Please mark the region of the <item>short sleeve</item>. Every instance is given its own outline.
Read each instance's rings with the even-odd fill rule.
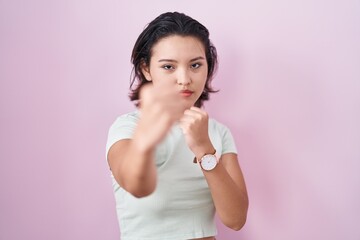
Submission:
[[[219,129],[220,127],[220,131],[222,142],[222,154],[231,153],[233,153],[237,154],[237,150],[234,139],[229,129],[225,126],[221,124],[220,123]]]
[[[119,117],[118,117],[110,127],[108,133],[108,135],[106,147],[106,160],[107,158],[108,152],[112,145],[118,141],[120,140],[127,139],[131,139],[133,135],[138,120],[138,116],[137,112],[133,112],[133,113],[126,114]]]

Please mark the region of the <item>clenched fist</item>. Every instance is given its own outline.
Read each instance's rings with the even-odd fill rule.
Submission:
[[[139,149],[146,150],[152,149],[163,140],[170,128],[172,127],[173,123],[177,121],[183,116],[185,109],[189,108],[186,101],[180,96],[179,91],[176,86],[166,83],[164,84],[159,84],[155,85],[149,84],[143,86],[140,92],[140,119],[138,123],[138,126],[134,134],[134,139],[138,144]]]
[[[184,115],[180,120],[180,126],[185,136],[187,144],[197,158],[201,158],[203,154],[207,153],[211,153],[215,150],[210,140],[208,133],[208,122],[209,118],[207,113],[203,110],[199,108],[195,107],[191,107],[191,108],[184,111]]]

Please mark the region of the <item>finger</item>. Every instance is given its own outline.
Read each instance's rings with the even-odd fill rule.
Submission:
[[[160,96],[176,96],[176,94],[175,93],[179,92],[178,91],[176,87],[173,82],[169,81],[158,81],[156,85],[154,85],[154,86],[156,93]]]
[[[156,94],[155,99],[160,102],[166,105],[168,105],[174,108],[174,110],[183,112],[186,109],[190,107],[185,104],[185,100],[181,97],[177,88],[171,85],[166,84],[168,85],[157,86],[154,90],[155,94]]]
[[[184,123],[185,125],[185,123],[190,124],[192,123],[197,119],[193,117],[195,116],[185,114],[180,118],[180,122]]]
[[[151,84],[146,84],[141,87],[139,93],[139,107],[141,108],[145,107],[143,106],[148,104],[146,103],[152,102],[153,95],[153,85]]]
[[[200,108],[195,106],[193,106],[192,105],[191,110],[202,112],[204,111]]]
[[[206,116],[207,112],[200,108],[193,106],[189,109],[195,112],[197,112],[203,115],[205,114]]]
[[[198,119],[202,117],[204,114],[201,112],[194,110],[191,108],[189,109],[188,109],[184,111],[184,115],[187,116]]]
[[[184,127],[189,125],[189,123],[190,125],[189,120],[188,120],[183,117],[181,117],[178,122],[179,122],[180,126]]]
[[[167,106],[176,109],[176,107],[179,103],[180,99],[181,100],[177,93],[176,88],[173,87],[167,84],[159,87],[152,84],[147,84],[142,87],[141,87],[139,95],[140,101],[141,101],[143,106],[151,104],[160,103],[165,106]]]
[[[139,95],[140,98],[144,98],[145,96],[145,98],[150,95],[153,88],[153,85],[151,84],[146,84],[144,85],[140,88]]]
[[[190,128],[188,123],[180,121],[179,122],[179,126],[183,133],[185,134],[189,132],[189,128]]]

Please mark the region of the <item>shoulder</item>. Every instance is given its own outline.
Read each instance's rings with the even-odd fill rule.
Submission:
[[[212,131],[223,132],[221,133],[229,131],[228,127],[224,124],[218,121],[213,118],[209,118],[209,130]]]
[[[134,121],[138,121],[140,113],[139,110],[137,110],[127,113],[121,115],[117,117],[118,122],[119,121],[124,120]]]
[[[215,145],[216,143],[216,139],[219,139],[220,143],[220,147],[218,146],[217,145],[220,154],[220,151],[222,155],[228,153],[233,153],[237,154],[237,148],[232,134],[228,127],[225,124],[221,123],[214,119],[209,119],[209,135],[213,137]]]
[[[108,135],[106,149],[107,152],[114,143],[120,140],[125,139],[131,139],[139,118],[139,114],[138,110],[133,112],[128,113],[118,116],[116,119],[111,125],[108,131]]]
[[[136,124],[138,122],[139,118],[139,114],[140,114],[138,110],[137,110],[127,113],[121,115],[116,118],[111,127],[116,127],[120,125],[129,124]]]

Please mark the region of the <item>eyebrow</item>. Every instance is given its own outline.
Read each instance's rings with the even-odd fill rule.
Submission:
[[[176,60],[170,59],[161,59],[157,62],[178,62]],[[194,58],[189,61],[191,62],[199,60],[205,60],[204,57],[200,56],[195,58]]]

